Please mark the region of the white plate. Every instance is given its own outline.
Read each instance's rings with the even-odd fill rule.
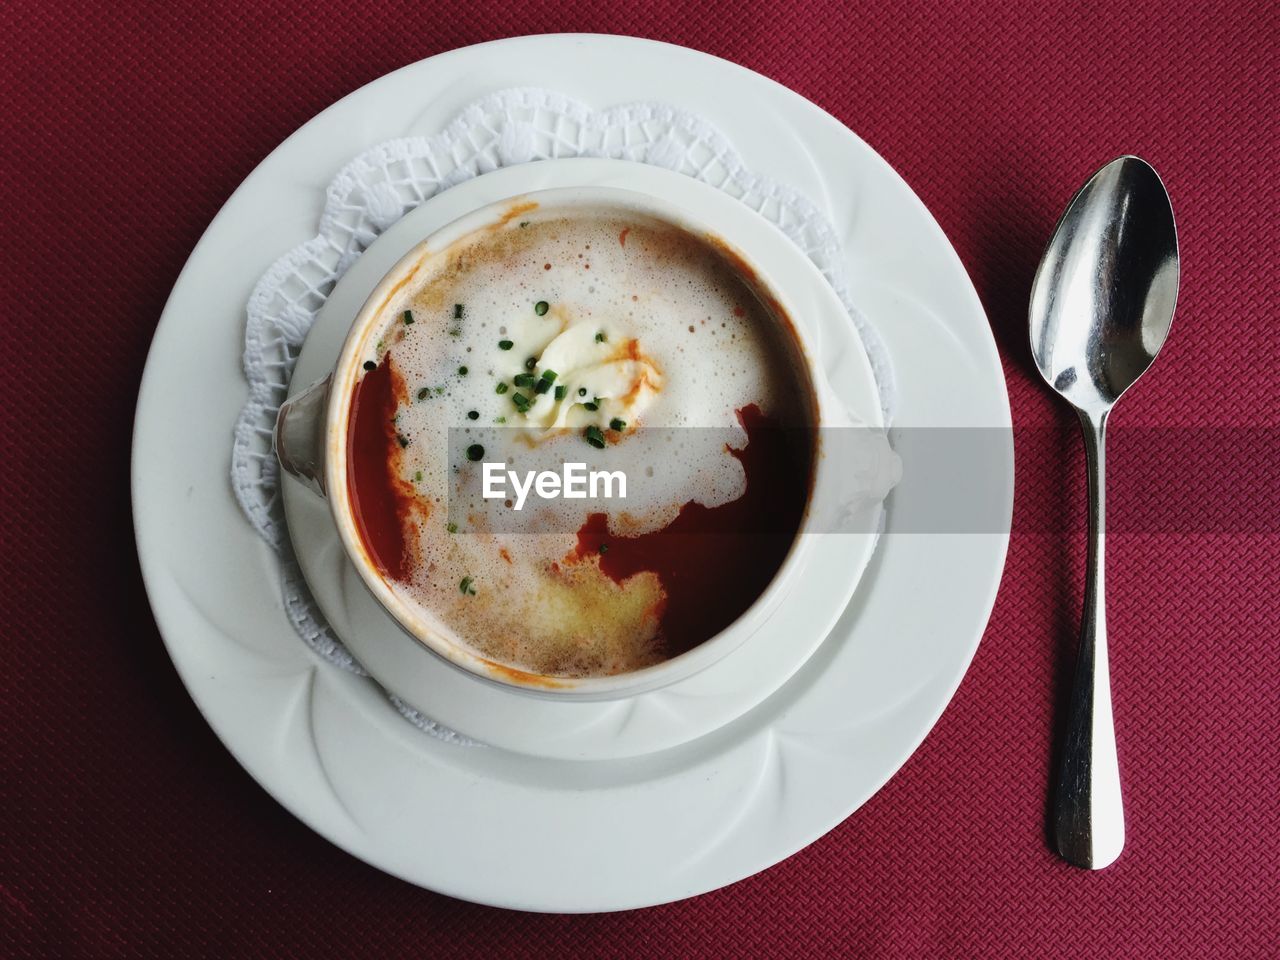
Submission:
[[[282,490],[290,535],[309,585],[331,626],[364,667],[387,688],[437,722],[484,743],[534,755],[567,759],[615,759],[666,749],[707,734],[751,709],[791,677],[820,644],[845,608],[872,553],[875,537],[869,533],[810,534],[810,553],[794,587],[763,626],[720,663],[670,687],[615,702],[556,702],[522,695],[476,679],[425,651],[380,607],[346,557],[326,502],[298,481],[286,477]],[[345,274],[329,296],[300,353],[289,392],[294,395],[331,370],[355,314],[387,271],[421,239],[467,212],[508,197],[561,186],[616,186],[662,197],[715,222],[724,234],[761,255],[768,253],[774,281],[789,291],[794,321],[804,325],[839,401],[859,423],[884,425],[870,364],[836,295],[810,260],[778,230],[739,201],[699,181],[661,168],[615,160],[571,159],[527,163],[499,170],[455,186],[416,208],[378,238]]]
[[[588,911],[642,906],[694,895],[753,874],[812,842],[863,803],[897,770],[936,721],[969,664],[993,605],[1008,534],[892,535],[893,521],[846,613],[808,663],[770,699],[715,733],[670,750],[624,761],[579,762],[533,758],[495,749],[461,749],[425,736],[401,719],[373,684],[323,664],[294,636],[282,609],[274,557],[242,518],[228,484],[231,431],[246,391],[240,367],[244,306],[254,281],[279,254],[313,235],[325,183],[345,161],[373,142],[438,129],[458,108],[486,92],[526,82],[558,89],[599,107],[641,99],[671,101],[713,119],[755,171],[789,183],[816,201],[841,231],[856,300],[885,338],[896,363],[899,425],[1009,427],[1010,417],[1000,364],[980,303],[954,251],[923,205],[884,161],[838,122],[794,93],[740,67],[682,48],[615,36],[543,36],[483,44],[414,64],[361,89],[306,124],[253,172],[209,227],[179,279],[156,333],[141,389],[133,449],[133,497],[140,561],[155,616],[181,677],[213,728],[248,771],[303,822],[362,859],[417,884],[478,902],[535,910]],[[1012,510],[1012,449],[990,472]]]

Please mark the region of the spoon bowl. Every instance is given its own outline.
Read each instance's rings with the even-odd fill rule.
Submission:
[[[1148,369],[1169,334],[1179,285],[1179,261],[1176,231],[1170,199],[1155,169],[1137,157],[1127,155],[1109,163],[1093,175],[1073,199],[1059,223],[1037,271],[1032,289],[1030,315],[1032,352],[1040,374],[1052,388],[1080,410],[1107,410]]]

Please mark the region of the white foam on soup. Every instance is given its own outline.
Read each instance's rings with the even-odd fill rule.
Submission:
[[[369,338],[368,362],[389,359],[406,387],[394,424],[404,448],[394,455],[394,470],[412,488],[421,508],[412,514],[410,579],[389,584],[401,598],[483,656],[518,669],[549,676],[600,676],[649,666],[665,657],[660,625],[665,593],[659,576],[645,571],[618,583],[602,573],[597,556],[576,557],[577,530],[602,502],[558,500],[548,514],[531,504],[522,532],[495,520],[478,501],[480,462],[470,463],[461,451],[500,428],[507,441],[500,446],[518,470],[556,469],[565,460],[585,461],[594,470],[628,464],[628,499],[608,506],[610,532],[628,535],[662,528],[691,500],[712,508],[743,495],[744,468],[725,446],[747,443],[737,412],[752,404],[783,424],[806,423],[812,411],[793,340],[715,244],[668,225],[616,211],[535,212],[468,237],[429,261],[382,306],[379,336]],[[663,430],[653,428],[714,427],[724,432]]]

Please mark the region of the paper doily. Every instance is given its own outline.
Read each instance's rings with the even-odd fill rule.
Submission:
[[[257,282],[248,302],[243,363],[250,392],[235,426],[231,476],[234,492],[251,525],[280,556],[281,589],[287,615],[298,634],[318,656],[344,670],[367,676],[326,622],[301,573],[288,538],[280,492],[279,468],[272,450],[272,430],[302,344],[335,283],[379,235],[415,207],[451,186],[501,167],[553,158],[598,157],[654,164],[698,179],[730,194],[775,224],[812,260],[843,302],[870,358],[888,425],[896,402],[892,369],[881,339],[851,303],[835,229],[808,199],[789,187],[749,172],[726,139],[707,120],[664,103],[640,103],[599,111],[552,91],[522,88],[496,92],[468,106],[437,135],[390,140],[366,150],[341,169],[329,185],[317,235],[279,258]],[[459,744],[474,743],[391,697],[393,704],[409,721],[434,736]]]

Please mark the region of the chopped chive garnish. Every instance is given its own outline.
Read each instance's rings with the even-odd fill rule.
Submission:
[[[479,444],[473,444],[467,447],[466,454],[469,461],[476,462],[483,458],[485,451],[483,446]]]
[[[467,417],[472,420],[478,420],[480,415],[478,411],[472,410],[467,412]]]
[[[499,348],[504,351],[510,350],[514,345],[513,341],[505,339],[499,341],[498,344]]]
[[[463,304],[454,304],[453,318],[459,320],[463,318],[464,309]]]
[[[607,543],[601,543],[599,546],[599,553],[602,555],[607,553],[609,549]]]
[[[419,390],[417,394],[418,400],[423,400],[427,398],[430,394],[430,388],[424,387]]]
[[[537,364],[537,358],[533,357],[530,357],[526,359],[524,366],[527,371],[533,371]]]
[[[595,336],[595,342],[600,343],[606,342],[606,335],[604,331],[599,331]]]
[[[548,312],[549,308],[549,304],[545,301],[538,301],[534,306],[534,310],[537,315],[542,316]]]
[[[584,404],[583,405],[584,409],[588,411],[594,412],[598,410],[598,402],[589,402]]]
[[[402,317],[403,323],[407,325],[412,325],[414,322],[414,318],[412,312],[409,310],[405,310]]]
[[[467,366],[464,365],[459,367],[457,372],[461,376],[466,376],[469,371]]]
[[[513,382],[516,387],[530,387],[534,385],[535,379],[532,374],[526,373],[521,373],[513,377]]]
[[[366,361],[363,365],[364,370],[368,371],[372,371],[376,369],[377,365],[374,361]]]
[[[578,391],[578,396],[586,396],[588,391],[585,387],[581,387]]]
[[[567,392],[567,387],[563,385],[555,386],[554,395],[555,400],[559,401],[565,399]]]
[[[500,416],[495,419],[494,423],[501,424],[506,424],[506,416]]]
[[[515,406],[522,412],[526,411],[529,407],[531,402],[527,397],[519,393],[514,393],[512,396],[512,400]]]
[[[414,478],[415,482],[421,482],[423,478],[423,474],[421,470],[415,472]]]
[[[457,524],[453,522],[449,522],[446,526],[446,529],[448,533],[452,534],[457,532],[458,528]]]
[[[551,382],[544,378],[538,380],[534,387],[535,393],[540,395],[549,392],[551,388]]]
[[[450,336],[455,337],[461,337],[461,327],[453,327],[448,331]]]
[[[473,577],[467,576],[460,581],[459,587],[462,594],[467,595],[475,595],[476,593]]]
[[[626,429],[626,422],[618,418],[613,418],[610,422],[610,429],[620,432]]]
[[[584,431],[584,437],[589,444],[596,448],[601,449],[605,447],[605,441],[603,436],[598,427],[593,425],[587,427]]]
[[[444,386],[436,386],[435,389],[435,394],[439,395],[443,394],[445,389]]]
[[[541,374],[541,378],[547,380],[549,384],[554,382],[557,378],[558,374],[553,370],[548,369],[543,371]]]
[[[401,434],[397,433],[396,437],[398,442],[402,448],[406,448],[409,445],[410,441],[408,438]]]
[[[527,221],[522,221],[518,224],[520,228],[525,228],[529,225],[529,221],[525,220]]]
[[[499,382],[495,388],[495,392],[500,395],[504,394],[508,391],[509,387],[505,382]]]

